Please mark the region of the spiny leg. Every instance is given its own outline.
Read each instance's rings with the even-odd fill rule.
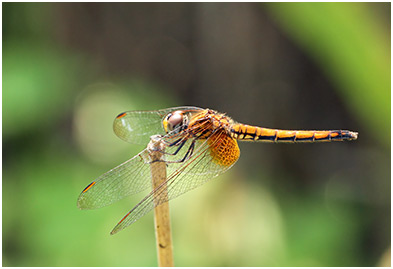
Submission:
[[[195,146],[196,138],[194,138],[191,143],[191,144],[183,158],[179,160],[175,161],[165,161],[168,163],[181,163],[185,161],[190,157],[192,156]],[[184,144],[183,142],[183,144],[182,147]],[[179,151],[178,149],[177,151]]]

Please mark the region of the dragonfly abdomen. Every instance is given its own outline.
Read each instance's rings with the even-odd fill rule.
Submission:
[[[285,142],[289,143],[300,142],[326,142],[333,141],[356,140],[358,134],[355,132],[344,130],[313,131],[291,130],[282,130],[265,128],[253,126],[242,124],[235,124],[231,126],[231,136],[238,140],[252,141],[271,142]]]

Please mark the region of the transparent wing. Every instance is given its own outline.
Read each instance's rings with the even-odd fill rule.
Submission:
[[[168,163],[167,180],[151,192],[124,217],[115,227],[110,234],[114,234],[130,225],[150,211],[156,206],[163,203],[202,185],[208,181],[229,169],[233,164],[229,166],[224,166],[215,160],[213,156],[210,152],[210,147],[214,147],[219,140],[221,139],[219,135],[213,138],[211,137],[206,140],[199,140],[195,141],[195,148],[192,156],[185,161],[180,163]],[[193,140],[189,139],[186,144],[181,150],[182,154],[177,154],[178,157],[183,156],[188,150]]]
[[[153,111],[130,111],[119,114],[114,121],[113,128],[116,135],[123,140],[130,143],[140,144],[147,145],[152,135],[164,135],[165,132],[162,126],[162,121],[165,116],[169,113],[173,111],[179,110],[194,111],[200,111],[204,109],[196,107],[174,107],[171,108]]]
[[[126,197],[137,193],[151,187],[150,157],[147,148],[129,160],[103,174],[85,188],[79,196],[77,204],[80,209],[97,209],[109,205]],[[179,168],[183,163],[179,162],[187,153],[190,147],[191,140],[185,143],[180,149],[178,146],[166,147],[165,161],[168,162],[167,173],[169,175]],[[163,142],[167,145],[183,137],[183,134],[178,133],[176,134],[168,134],[162,138]]]
[[[77,202],[80,209],[94,209],[104,207],[122,199],[130,195],[135,194],[151,186],[149,181],[150,173],[149,164],[146,163],[146,156],[148,156],[147,150],[145,149],[137,155],[120,165],[112,169],[99,177],[85,188],[80,195]]]

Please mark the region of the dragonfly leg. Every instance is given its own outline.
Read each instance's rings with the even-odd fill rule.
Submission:
[[[170,153],[166,152],[162,150],[158,150],[158,152],[159,152],[166,155],[175,155],[179,152],[186,142],[188,140],[180,141],[183,139],[180,139],[178,140],[173,143],[172,143],[166,147],[178,146],[178,148],[174,151],[176,152]],[[181,142],[180,144],[178,143]]]
[[[169,144],[168,147],[171,147],[179,144],[179,142],[184,143],[184,141],[181,141],[185,138],[183,137]]]
[[[195,145],[195,140],[197,139],[193,139],[190,146],[185,155],[182,159],[174,161],[156,160],[147,163],[161,162],[172,163],[179,163],[183,162],[192,155]],[[185,140],[181,142],[178,147],[174,153],[169,153],[162,151],[158,151],[166,155],[171,155],[173,156],[177,154],[185,144],[188,141],[186,140]]]
[[[185,141],[181,141],[181,142],[178,146],[178,148],[174,151],[176,152],[170,153],[164,152],[164,154],[171,155],[176,155],[181,149],[185,144],[187,141],[188,140],[183,140]]]
[[[195,143],[196,139],[192,139],[194,140],[191,143],[191,144],[183,158],[179,160],[175,161],[165,161],[168,163],[181,163],[185,161],[190,157],[192,156],[195,146]],[[185,145],[184,144],[183,142],[181,146]],[[177,153],[179,150],[178,148]]]

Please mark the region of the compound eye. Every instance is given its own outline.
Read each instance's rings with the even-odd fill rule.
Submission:
[[[164,126],[166,126],[166,128],[165,128],[167,132],[172,131],[177,128],[183,124],[183,118],[184,116],[182,112],[181,111],[177,111],[168,115],[164,121]]]

